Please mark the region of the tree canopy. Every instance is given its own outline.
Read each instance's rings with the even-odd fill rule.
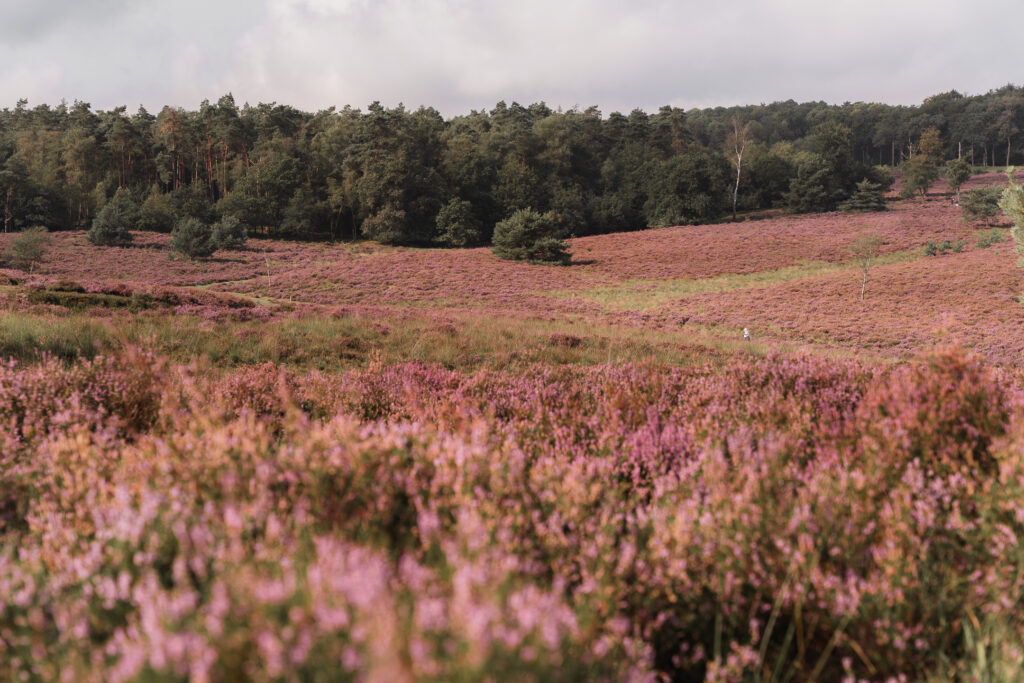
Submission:
[[[237,104],[230,94],[191,110],[168,106],[153,114],[145,109],[94,111],[87,102],[29,107],[25,100],[0,111],[0,221],[7,232],[42,224],[52,230],[111,225],[115,209],[106,210],[117,192],[127,193],[132,212],[128,228],[168,231],[188,216],[210,225],[229,216],[252,235],[288,238],[370,238],[393,244],[467,246],[490,242],[496,224],[525,208],[554,215],[567,234],[581,235],[716,220],[731,210],[746,211],[786,205],[797,211],[832,209],[850,197],[863,179],[886,186],[878,166],[905,166],[907,173],[928,176],[957,157],[974,165],[1024,162],[1024,151],[1018,140],[1024,130],[1024,89],[1009,85],[982,95],[939,94],[914,107],[866,103],[780,102],[752,106],[683,110],[677,107],[604,115],[594,107],[556,112],[542,102],[525,106],[514,102],[445,119],[434,108],[388,108],[374,102],[364,111],[348,107],[309,113],[279,103]]]

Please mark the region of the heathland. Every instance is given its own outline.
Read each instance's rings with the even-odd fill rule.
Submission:
[[[751,220],[571,238],[569,265],[536,265],[497,258],[489,248],[428,249],[355,242],[287,242],[250,237],[241,248],[186,259],[163,233],[132,231],[130,246],[96,246],[82,230],[50,233],[20,266],[0,274],[0,503],[0,678],[16,680],[753,680],[1017,680],[1024,671],[1024,550],[1024,434],[1022,273],[1005,226],[966,222],[943,180],[924,195],[887,199],[887,212],[761,215]],[[994,174],[972,178],[963,190],[1003,181]],[[0,238],[8,254],[19,234]]]

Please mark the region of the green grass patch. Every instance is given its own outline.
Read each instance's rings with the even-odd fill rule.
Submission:
[[[0,358],[6,360],[12,358],[22,361],[32,361],[46,354],[67,360],[83,357],[91,357],[115,344],[115,334],[108,325],[82,316],[55,318],[35,316],[30,314],[0,313]]]
[[[744,274],[725,274],[708,278],[695,279],[643,280],[627,281],[614,286],[554,293],[557,297],[581,299],[599,304],[613,310],[649,311],[694,294],[727,292],[742,289],[765,287],[789,281],[820,276],[857,268],[849,262],[832,263],[821,261],[813,261],[777,269]],[[880,255],[872,262],[873,266],[917,260],[925,254],[922,247]]]

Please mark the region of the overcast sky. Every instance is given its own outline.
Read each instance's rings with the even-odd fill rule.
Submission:
[[[155,112],[166,103],[191,109],[231,91],[239,104],[276,101],[310,111],[349,104],[360,109],[376,99],[387,105],[432,106],[449,116],[492,107],[497,101],[546,102],[552,107],[597,106],[605,113],[641,108],[651,112],[665,104],[690,108],[787,100],[868,101],[917,105],[927,96],[954,89],[976,95],[1009,83],[1024,84],[1024,70],[1016,56],[1024,12],[1022,0],[577,0],[0,0],[0,107],[13,107],[20,97],[33,105],[80,99],[101,110],[124,104],[133,112],[140,104]]]

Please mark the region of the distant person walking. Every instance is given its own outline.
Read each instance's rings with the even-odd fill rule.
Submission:
[[[749,329],[745,327],[743,330],[743,337],[744,341],[750,341],[750,334]]]

